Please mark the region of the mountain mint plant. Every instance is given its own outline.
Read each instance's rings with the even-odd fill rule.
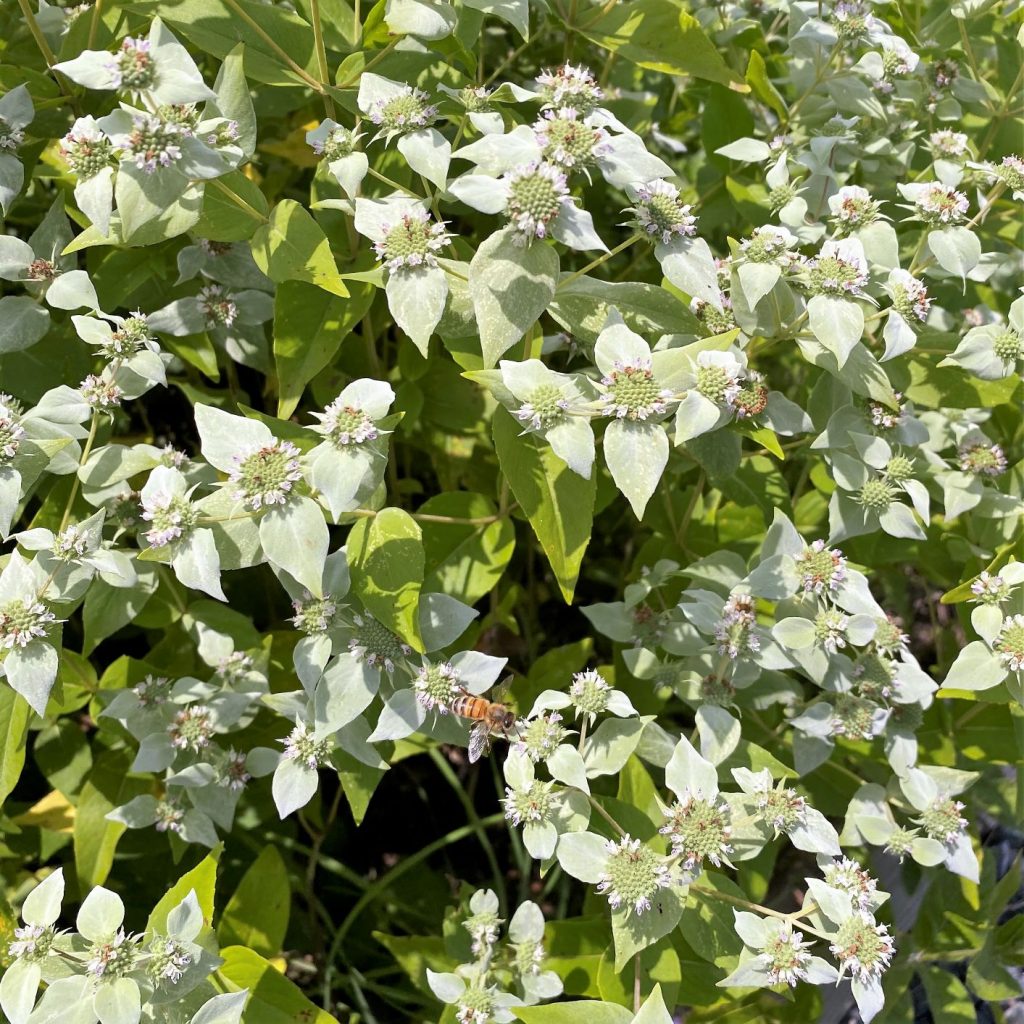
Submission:
[[[1020,1009],[1020,832],[1024,814],[1024,299],[1021,295],[1021,11],[1009,0],[696,0],[323,3],[71,4],[19,0],[0,11],[0,646],[0,1017],[12,1024],[533,1023],[1014,1021]]]

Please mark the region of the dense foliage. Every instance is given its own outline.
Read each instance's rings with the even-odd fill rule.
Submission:
[[[413,1021],[476,1024],[1012,1021],[1024,965],[1024,595],[1021,230],[1022,16],[1013,0],[550,0],[293,0],[112,0],[69,6],[18,0],[0,11],[0,677],[0,1010],[9,1024],[262,1024]]]

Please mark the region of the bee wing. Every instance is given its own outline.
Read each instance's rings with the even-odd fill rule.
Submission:
[[[506,699],[514,679],[514,675],[510,674],[505,677],[496,685],[489,698],[492,702],[499,703],[507,703]]]
[[[469,761],[473,763],[480,759],[490,748],[490,729],[486,722],[479,722],[471,731],[468,748]]]

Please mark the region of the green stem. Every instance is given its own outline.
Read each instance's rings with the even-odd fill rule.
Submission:
[[[90,26],[87,43],[87,49],[94,49],[99,25],[101,18],[103,0],[95,0],[91,14],[90,21]]]
[[[317,93],[323,95],[327,91],[324,85],[312,76],[291,57],[258,22],[245,10],[237,0],[224,0],[225,4],[249,27],[257,34],[260,38],[292,71],[296,76]]]
[[[794,920],[794,915],[783,913],[726,892],[701,885],[692,884],[688,887],[690,892],[700,896],[719,900],[744,909],[790,923]],[[830,936],[802,922],[800,926],[801,930],[812,934],[822,939],[828,940]]]
[[[1010,705],[1010,710],[1018,754],[1016,770],[1015,820],[1019,823],[1024,822],[1024,708],[1014,700]]]
[[[74,503],[77,497],[80,485],[80,479],[79,472],[76,472],[73,479],[70,493],[65,506],[58,532],[62,532],[68,527]],[[99,423],[99,413],[94,411],[92,417],[89,434],[82,452],[79,462],[79,471],[87,462],[95,442]]]
[[[506,905],[505,880],[498,862],[493,846],[487,836],[485,828],[465,787],[458,778],[445,757],[436,747],[429,750],[430,757],[455,794],[462,806],[470,824],[475,830],[491,871],[502,914]]]
[[[362,74],[370,70],[378,64],[394,49],[398,42],[402,37],[397,35],[377,54],[356,73],[337,85],[339,89],[349,88],[357,82]]]
[[[369,175],[399,191],[401,191],[413,198],[419,200],[424,199],[420,195],[406,186],[402,185],[390,178],[376,171],[373,167],[368,168]]]
[[[591,806],[601,815],[620,837],[626,837],[628,834],[615,820],[599,802],[590,794],[586,793],[587,798]]]
[[[645,236],[640,233],[636,233],[628,239],[559,282],[555,290],[560,290],[597,267],[601,265]]]
[[[325,110],[328,117],[333,118],[335,114],[335,108],[333,99],[326,87],[329,82],[329,72],[320,14],[320,0],[310,0],[310,7],[314,41],[320,80],[324,87],[323,94]]]
[[[47,66],[48,71],[52,74],[62,94],[66,97],[76,114],[81,114],[77,99],[68,88],[64,76],[53,70],[53,65],[58,63],[57,59],[46,39],[27,0],[17,0],[24,16],[28,28]]]
[[[268,218],[253,207],[249,203],[230,188],[217,178],[207,180],[207,184],[211,184],[234,203],[248,215],[262,224],[268,223]]]
[[[343,920],[332,942],[327,959],[327,965],[333,963],[345,939],[355,922],[367,907],[376,900],[397,880],[441,849],[473,835],[477,830],[478,825],[470,824],[451,831],[446,835],[422,848],[399,863],[386,875],[368,887]],[[479,826],[487,828],[502,824],[505,820],[503,813],[499,812],[480,820]]]

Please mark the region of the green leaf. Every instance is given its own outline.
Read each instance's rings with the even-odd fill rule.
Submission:
[[[425,590],[440,591],[471,606],[494,588],[512,557],[515,545],[515,530],[511,519],[507,517],[488,524],[422,522],[422,529],[425,554]],[[418,513],[466,519],[485,519],[495,515],[496,508],[484,495],[459,492],[438,495],[424,503]]]
[[[223,946],[234,945],[245,946],[261,955],[269,957],[276,956],[281,950],[288,924],[291,899],[291,892],[286,865],[276,847],[268,844],[246,871],[224,910],[217,931],[218,942]]]
[[[593,343],[605,325],[610,309],[614,306],[630,329],[644,336],[678,333],[703,334],[704,328],[682,301],[665,288],[642,282],[609,282],[583,276],[559,288],[547,311],[562,327],[587,343]]]
[[[316,66],[314,39],[311,27],[292,11],[251,0],[235,0],[252,22],[243,19],[222,0],[181,0],[169,6],[162,0],[138,0],[124,6],[129,10],[151,15],[159,13],[162,18],[203,51],[221,60],[240,42],[245,43],[245,71],[249,77],[269,85],[290,86],[301,84],[301,80],[282,58],[275,47],[279,47],[304,71],[314,74]]]
[[[354,526],[348,538],[347,548],[352,580],[352,591],[376,618],[417,650],[423,650],[418,618],[418,605],[424,577],[425,555],[420,528],[408,513],[396,508],[386,508],[371,519],[363,519]]]
[[[254,951],[236,945],[220,950],[224,961],[217,973],[232,991],[248,989],[251,996],[242,1017],[242,1024],[338,1024],[337,1019],[319,1008],[304,995],[301,990],[265,959]]]
[[[542,314],[555,294],[559,269],[559,258],[554,246],[538,241],[526,247],[516,243],[511,229],[504,229],[493,234],[481,244],[470,264],[469,285],[480,337],[484,367],[494,367],[501,355],[518,342]]]
[[[341,749],[335,751],[333,759],[338,771],[339,780],[343,789],[356,825],[361,824],[377,787],[386,773],[383,769],[371,767]]]
[[[321,228],[306,209],[294,200],[284,199],[275,206],[266,225],[260,227],[253,236],[251,242],[253,256],[258,266],[269,278],[277,283],[295,280],[308,282],[342,298],[348,297],[349,291],[337,269],[328,239]]]
[[[236,171],[208,183],[204,193],[200,216],[194,228],[195,235],[215,241],[227,242],[251,239],[257,229],[268,221],[269,205],[259,186],[240,172]]]
[[[519,505],[526,514],[554,573],[564,600],[571,603],[582,560],[590,539],[597,482],[595,473],[588,481],[574,473],[547,446],[530,436],[520,436],[520,425],[502,407],[495,410],[492,426],[493,436],[500,466]]]
[[[627,915],[625,910],[613,911],[611,916],[615,956],[615,971],[622,971],[637,953],[652,945],[675,929],[683,914],[683,899],[679,891],[670,888],[660,890],[652,899],[650,909],[641,914],[632,912]]]
[[[698,21],[684,10],[682,5],[672,0],[632,0],[628,3],[602,9],[597,18],[584,21],[580,29],[582,34],[596,44],[644,68],[670,75],[690,75],[733,87],[742,92],[748,91],[741,78],[727,66],[718,49],[701,28]]]
[[[788,113],[784,99],[769,78],[766,65],[764,59],[758,51],[751,50],[745,77],[755,96],[771,108],[782,118],[787,118]]]
[[[547,1006],[513,1007],[512,1011],[518,1019],[528,1024],[630,1024],[634,1016],[626,1009],[616,1004],[600,1001],[585,1000],[585,1001],[568,1002]]]
[[[105,815],[116,806],[120,806],[149,789],[147,782],[129,775],[130,760],[126,750],[100,755],[83,787],[77,803],[73,840],[75,866],[81,895],[105,881],[111,869],[117,843],[126,828],[122,823],[105,820]]]
[[[211,923],[214,913],[215,890],[219,860],[223,846],[219,845],[195,867],[181,876],[156,905],[147,920],[146,932],[166,933],[168,914],[187,897],[190,891],[194,891],[207,926]]]
[[[281,284],[275,295],[273,348],[278,377],[278,416],[285,419],[292,415],[308,382],[333,360],[342,343],[369,309],[376,291],[371,284],[351,283],[351,296],[345,299],[301,281],[288,281]]]
[[[83,653],[87,655],[104,639],[131,622],[139,615],[156,590],[159,582],[156,566],[139,564],[136,567],[138,579],[133,587],[114,587],[99,579],[93,580],[86,597],[83,610],[83,622],[85,634]]]
[[[26,742],[31,711],[27,702],[6,685],[0,685],[0,803],[2,803],[13,790],[19,779],[25,762]]]

